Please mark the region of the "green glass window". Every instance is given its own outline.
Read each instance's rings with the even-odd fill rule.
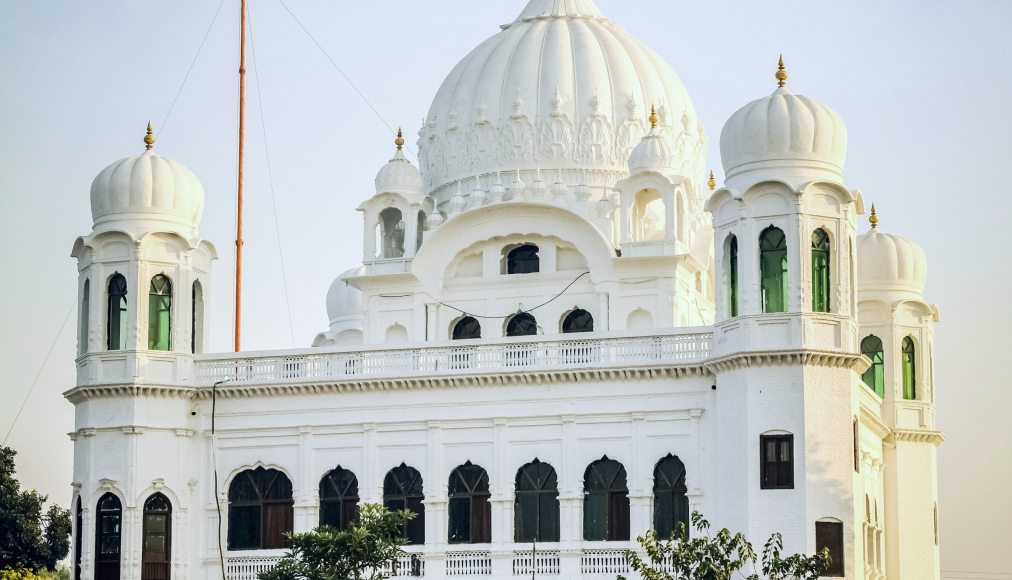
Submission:
[[[601,460],[591,463],[585,471],[584,490],[584,539],[590,541],[628,541],[630,536],[629,502],[626,470],[621,463],[604,456]]]
[[[869,335],[862,340],[861,345],[862,354],[869,358],[872,362],[871,366],[863,373],[862,378],[866,385],[873,390],[882,398],[884,395],[884,353],[882,340],[873,335]]]
[[[908,336],[903,339],[902,344],[902,370],[903,392],[903,398],[909,400],[913,400],[917,398],[916,378],[916,359],[915,346],[912,338]]]
[[[787,271],[788,267],[786,238],[782,230],[771,225],[760,234],[760,260],[763,312],[770,313],[786,312],[787,306]]]
[[[814,312],[830,312],[830,242],[828,234],[821,228],[815,230],[812,235],[812,308]]]
[[[319,521],[321,526],[325,525],[344,530],[358,518],[358,504],[359,500],[357,476],[352,472],[339,466],[335,469],[329,472],[321,479],[319,487],[320,507]]]
[[[90,280],[86,279],[83,287],[83,291],[80,306],[79,350],[78,354],[81,355],[88,353],[89,320],[90,302]]]
[[[560,507],[557,474],[552,466],[536,459],[518,470],[515,482],[516,495],[515,500],[515,541],[524,543],[539,542],[556,542],[560,540],[559,513]]]
[[[121,350],[126,348],[127,328],[127,284],[124,276],[116,272],[110,280],[108,288],[107,337],[107,350]]]
[[[166,276],[160,274],[151,279],[149,298],[148,348],[152,350],[170,350],[171,310],[171,283]]]
[[[728,293],[730,302],[729,307],[730,317],[738,317],[738,246],[736,237],[732,234],[729,238],[728,249]]]
[[[667,539],[675,537],[686,537],[689,532],[689,525],[690,517],[686,483],[686,469],[682,461],[676,456],[669,454],[656,464],[654,471],[654,530],[660,538]]]

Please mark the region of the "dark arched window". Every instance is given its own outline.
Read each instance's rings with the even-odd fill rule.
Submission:
[[[556,542],[560,540],[559,523],[559,497],[557,474],[552,466],[536,459],[517,470],[515,486],[515,541],[527,543],[534,542]]]
[[[143,510],[142,569],[141,580],[170,580],[172,510],[171,504],[165,495],[156,492],[146,500]]]
[[[812,235],[812,311],[817,312],[830,312],[830,240],[828,234],[820,228],[814,231]]]
[[[83,511],[81,499],[79,496],[75,503],[75,519],[74,551],[74,565],[73,580],[81,580],[82,546],[83,524]]]
[[[321,526],[326,525],[341,529],[345,529],[358,518],[358,483],[355,474],[339,465],[336,469],[329,472],[321,479],[319,487],[320,507],[319,521]]]
[[[120,499],[112,493],[106,493],[98,500],[96,518],[95,579],[96,580],[118,580],[120,576],[120,559],[122,528],[122,507]]]
[[[506,257],[506,274],[522,274],[539,272],[540,267],[539,250],[538,246],[531,244],[524,244],[510,250]]]
[[[689,530],[689,509],[685,479],[686,475],[686,469],[679,457],[669,454],[656,464],[654,471],[654,530],[660,538],[669,539],[675,535],[688,534]]]
[[[192,304],[191,317],[191,352],[195,354],[203,351],[204,306],[204,300],[202,286],[199,281],[194,281],[192,286],[191,297]]]
[[[449,543],[487,543],[491,541],[491,511],[489,501],[489,478],[484,469],[469,462],[454,469],[450,476],[448,486],[449,510],[449,520],[448,539]]]
[[[260,467],[238,473],[229,488],[228,529],[228,550],[273,549],[286,547],[285,534],[293,531],[293,507],[292,484],[285,474],[277,470]]]
[[[726,265],[728,270],[727,277],[727,291],[729,303],[729,317],[738,317],[738,245],[736,237],[733,234],[728,237],[727,252],[728,260]]]
[[[170,280],[165,276],[160,274],[152,278],[149,291],[148,347],[152,350],[170,350],[172,286]]]
[[[877,393],[880,397],[884,396],[884,354],[883,343],[877,336],[869,335],[862,340],[861,345],[862,354],[871,359],[871,366],[863,373],[862,378],[865,384]]]
[[[771,225],[762,232],[759,239],[760,245],[760,263],[763,312],[770,313],[787,312],[787,275],[788,267],[786,239],[783,231]]]
[[[126,348],[127,330],[127,284],[124,276],[118,273],[113,275],[109,282],[108,289],[107,330],[107,350],[121,350]]]
[[[421,248],[424,237],[424,232],[426,231],[427,219],[424,211],[419,211],[417,215],[416,230],[416,245],[415,247],[416,251]]]
[[[389,207],[379,213],[378,235],[377,257],[385,259],[392,258],[401,258],[404,254],[404,246],[405,226],[400,209]]]
[[[80,316],[79,345],[78,354],[81,355],[88,353],[89,320],[90,310],[90,280],[85,279],[80,306]]]
[[[408,510],[414,513],[415,517],[404,526],[402,533],[410,545],[421,545],[425,543],[425,520],[423,482],[421,475],[417,470],[403,463],[387,472],[384,482],[384,494],[383,499],[385,507],[392,510]]]
[[[584,488],[584,539],[590,541],[624,541],[630,538],[629,502],[626,471],[623,464],[605,457],[590,464],[585,471]]]
[[[587,311],[580,309],[575,309],[568,314],[563,320],[562,325],[562,333],[592,332],[594,329],[594,323],[592,315]]]
[[[903,392],[903,398],[909,400],[913,400],[917,398],[916,370],[916,358],[915,345],[913,340],[910,336],[903,338],[902,345],[902,370]]]
[[[481,338],[481,327],[479,321],[473,317],[469,316],[465,316],[456,322],[452,330],[452,340],[474,339]]]
[[[537,325],[536,320],[532,314],[522,312],[510,318],[506,328],[506,336],[510,337],[517,336],[537,335]]]

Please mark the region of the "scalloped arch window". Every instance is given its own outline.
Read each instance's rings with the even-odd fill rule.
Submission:
[[[170,279],[164,275],[160,274],[152,278],[149,291],[148,349],[166,351],[171,349],[171,320],[172,298],[172,285]]]
[[[762,232],[759,239],[760,251],[760,266],[763,313],[781,313],[787,311],[787,283],[788,275],[787,244],[784,232],[775,226],[770,226]]]

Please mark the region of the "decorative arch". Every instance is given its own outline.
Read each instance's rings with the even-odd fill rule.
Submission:
[[[599,460],[593,462],[587,467],[584,477],[584,540],[593,541],[628,541],[630,536],[629,502],[626,470],[620,462],[610,459],[605,455]]]
[[[507,337],[528,336],[537,334],[537,322],[534,316],[527,312],[520,312],[507,319],[505,326],[505,334]]]
[[[386,329],[385,340],[388,344],[401,344],[408,341],[408,333],[406,327],[399,323],[394,323]]]
[[[560,323],[560,329],[563,334],[573,333],[592,332],[594,329],[594,320],[592,315],[587,311],[580,308],[574,308],[567,313],[562,319]]]
[[[90,322],[89,320],[90,314],[90,279],[86,278],[84,282],[80,304],[80,310],[78,354],[81,355],[87,354],[88,350],[88,342]]]
[[[831,312],[830,296],[831,279],[831,245],[830,236],[826,229],[820,227],[813,231],[811,238],[812,284],[812,312]]]
[[[359,494],[357,478],[354,473],[339,465],[334,469],[328,472],[321,478],[319,486],[320,509],[319,522],[321,526],[327,525],[339,529],[345,529],[352,523],[358,519],[358,510]]]
[[[423,479],[417,469],[409,466],[402,462],[400,466],[391,469],[385,476],[383,487],[383,499],[385,507],[392,510],[408,510],[414,513],[415,517],[403,526],[402,533],[410,545],[423,545],[425,541],[425,520]]]
[[[477,339],[481,338],[481,326],[479,321],[475,318],[471,316],[463,316],[455,320],[451,328],[451,340],[458,340]]]
[[[540,271],[540,258],[539,254],[540,248],[534,243],[527,242],[508,246],[503,249],[502,269],[502,273],[507,275],[537,273]]]
[[[274,549],[285,547],[285,534],[293,531],[294,512],[293,489],[291,481],[285,473],[276,469],[268,469],[261,466],[254,469],[246,469],[234,475],[228,489],[228,550]]]
[[[861,341],[861,351],[863,355],[869,358],[871,364],[868,368],[862,375],[862,381],[880,397],[884,397],[884,347],[881,339],[874,335],[869,335]]]
[[[739,313],[739,281],[738,258],[738,243],[737,238],[734,233],[729,233],[724,242],[724,253],[723,278],[729,318],[737,317]]]
[[[532,462],[526,464],[517,471],[515,482],[515,507],[514,512],[515,541],[524,543],[537,542],[559,542],[560,536],[559,513],[560,509],[558,483],[558,478],[554,467],[535,458]]]
[[[448,542],[452,544],[465,543],[487,543],[491,541],[491,509],[489,501],[490,495],[488,474],[483,468],[468,461],[451,472],[448,483],[448,517],[449,521],[448,532]]]
[[[404,238],[405,232],[404,219],[401,210],[395,207],[388,207],[379,212],[376,225],[377,245],[377,258],[384,259],[392,259],[404,257]]]
[[[654,322],[652,314],[648,311],[642,308],[637,308],[630,312],[627,318],[627,328],[630,330],[635,330],[640,331],[654,329]]]
[[[200,280],[195,280],[192,285],[191,292],[191,353],[196,354],[204,351],[204,332],[205,316],[204,295],[203,286]]]
[[[913,337],[908,335],[901,340],[901,358],[902,390],[903,399],[908,400],[916,400],[918,395],[917,390],[917,346]]]
[[[653,477],[654,481],[653,491],[654,497],[654,529],[658,536],[665,539],[680,537],[683,533],[687,536],[689,532],[689,505],[687,496],[686,477],[686,469],[684,463],[676,456],[669,453],[655,464]]]
[[[788,264],[786,236],[780,228],[771,225],[762,231],[759,237],[761,293],[764,313],[781,313],[787,311],[788,303]]]
[[[172,504],[168,498],[160,492],[156,492],[148,497],[143,505],[142,524],[142,553],[141,580],[169,580],[171,563],[172,521]]]
[[[150,282],[148,302],[148,349],[166,351],[171,349],[172,288],[172,283],[169,277],[162,273],[153,277]]]
[[[119,580],[121,564],[122,526],[122,500],[118,495],[112,492],[107,492],[101,496],[96,504],[95,557],[95,580]]]
[[[81,580],[82,574],[82,552],[83,544],[82,540],[83,534],[83,509],[81,497],[79,493],[74,502],[75,510],[74,520],[73,567],[73,580]]]
[[[116,272],[108,278],[107,287],[107,319],[106,323],[107,343],[107,350],[122,350],[126,348],[127,335],[128,313],[127,301],[128,287],[126,279],[122,274]]]

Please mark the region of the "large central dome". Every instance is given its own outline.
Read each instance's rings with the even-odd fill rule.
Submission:
[[[441,202],[452,195],[461,179],[463,191],[470,191],[477,175],[488,183],[499,172],[547,172],[545,180],[552,184],[560,175],[566,184],[586,183],[609,187],[627,174],[629,154],[647,132],[650,107],[656,104],[662,126],[677,147],[675,167],[692,176],[703,169],[702,129],[685,88],[668,64],[620,26],[604,17],[592,0],[531,0],[515,21],[478,46],[452,70],[437,93],[420,134],[421,169],[427,190]]]

